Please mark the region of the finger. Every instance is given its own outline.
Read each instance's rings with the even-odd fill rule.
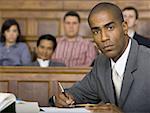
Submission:
[[[69,99],[68,95],[65,94],[65,96],[62,92],[59,96],[59,98],[61,98],[64,102],[68,103],[66,101],[70,100]]]
[[[67,105],[66,100],[65,102],[62,98],[58,97],[57,99],[56,97],[56,105],[57,107],[61,107],[68,106],[68,103]]]
[[[65,96],[62,92],[59,96],[59,98],[61,98],[65,103],[66,101],[67,99],[68,101],[68,97],[66,97],[66,94]]]
[[[62,94],[60,94],[56,96],[56,101],[55,102],[56,106],[61,107],[69,105],[66,103],[67,98]]]
[[[70,97],[72,96],[68,96],[68,100],[65,102],[71,105],[75,104],[75,101]]]
[[[59,99],[60,97],[65,104],[65,106],[69,107],[67,106],[72,105],[75,103],[75,102],[70,95],[66,93],[65,96],[63,93],[59,95]]]

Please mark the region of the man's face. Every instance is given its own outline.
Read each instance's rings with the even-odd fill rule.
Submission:
[[[119,22],[119,20],[112,15],[114,14],[110,11],[101,11],[94,14],[93,13],[89,19],[89,23],[93,34],[94,40],[98,47],[102,52],[104,54],[108,57],[113,59],[114,61],[118,60],[118,59],[122,54],[126,48],[128,44],[128,37],[124,35],[127,34],[127,24],[124,22]]]
[[[37,57],[38,58],[45,60],[47,60],[51,59],[52,55],[54,51],[53,50],[53,42],[49,40],[43,39],[45,40],[41,40],[39,45],[36,49]]]
[[[136,15],[134,11],[135,10],[125,10],[124,12],[123,10],[123,15],[124,19],[127,23],[129,28],[131,28],[135,27],[135,26],[137,22]]]
[[[64,21],[64,27],[65,35],[70,38],[73,38],[78,35],[79,29],[79,24],[80,24],[77,17],[75,16],[67,16]]]

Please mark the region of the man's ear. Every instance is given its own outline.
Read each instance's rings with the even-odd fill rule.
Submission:
[[[126,36],[128,33],[128,25],[126,21],[122,22],[122,25],[124,33]]]

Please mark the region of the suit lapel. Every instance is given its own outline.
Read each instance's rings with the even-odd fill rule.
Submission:
[[[53,64],[50,60],[49,62],[49,66],[53,66]]]
[[[35,66],[40,66],[39,62],[36,60],[34,63]]]
[[[137,63],[138,49],[138,45],[136,41],[132,39],[130,40],[132,40],[131,45],[131,47],[128,58],[125,70],[124,77],[122,85],[121,94],[120,93],[119,103],[118,103],[121,108],[124,104],[127,98],[129,93],[130,93],[132,85],[134,81],[134,77],[132,73],[137,69]]]
[[[106,92],[108,95],[110,102],[115,104],[116,103],[115,100],[115,95],[112,81],[111,73],[111,69],[110,60],[109,63],[106,64],[106,69],[105,82],[106,90],[107,88]]]
[[[124,76],[124,80],[123,80],[121,92],[118,105],[121,107],[122,105],[123,107],[124,102],[125,102],[128,95],[132,86],[134,79],[131,73],[129,72],[127,72]]]

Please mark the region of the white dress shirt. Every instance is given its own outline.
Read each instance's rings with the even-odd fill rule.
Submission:
[[[134,37],[135,32],[133,31],[129,33],[128,31],[128,33],[129,37],[132,38]]]
[[[129,53],[131,45],[131,39],[129,39],[129,43],[125,51],[122,55],[117,61],[118,62],[114,62],[111,58],[111,64],[112,70],[114,67],[117,73],[120,77],[121,82],[121,86],[120,87],[122,86],[122,82],[124,75],[125,68],[126,66],[127,60]],[[115,82],[119,82],[117,81],[112,81]]]

